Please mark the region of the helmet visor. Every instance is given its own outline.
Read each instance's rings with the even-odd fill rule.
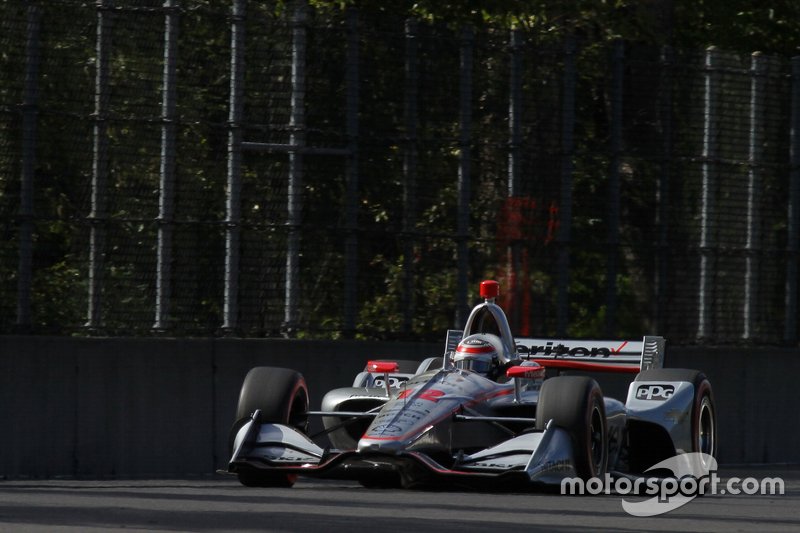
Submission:
[[[464,370],[470,370],[477,373],[484,374],[488,373],[491,368],[491,361],[486,359],[471,357],[466,358],[455,361],[455,367]]]

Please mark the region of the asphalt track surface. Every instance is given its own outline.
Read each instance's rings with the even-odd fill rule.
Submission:
[[[97,531],[253,531],[322,532],[343,531],[416,532],[537,531],[726,531],[800,531],[800,466],[785,467],[720,469],[719,475],[724,483],[732,476],[761,479],[776,476],[784,479],[784,495],[705,495],[665,514],[652,517],[633,517],[622,510],[620,495],[564,496],[560,494],[457,492],[364,488],[353,482],[301,479],[293,489],[256,489],[240,486],[234,477],[216,476],[204,479],[156,480],[0,480],[0,531],[28,532]]]

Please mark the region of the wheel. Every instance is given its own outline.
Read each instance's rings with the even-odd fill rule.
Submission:
[[[595,380],[585,376],[560,376],[545,380],[540,390],[536,413],[536,428],[540,430],[544,429],[549,420],[569,433],[573,443],[576,474],[584,480],[594,477],[600,477],[606,472],[608,461],[608,432],[604,401],[601,389]]]
[[[680,381],[692,383],[694,387],[694,397],[692,409],[692,420],[691,435],[692,447],[691,452],[699,452],[715,457],[717,452],[716,413],[713,392],[709,381],[703,373],[696,370],[673,368],[650,369],[636,375],[635,381],[656,381],[673,382]]]
[[[260,410],[260,422],[265,423],[278,423],[293,427],[304,433],[307,431],[309,398],[307,386],[302,375],[294,370],[269,367],[257,367],[250,370],[245,378],[241,390],[236,415],[236,422],[232,428],[231,443],[242,421],[252,416],[253,411]],[[238,472],[239,481],[245,486],[268,487],[291,487],[298,476],[286,474],[253,470]]]
[[[303,432],[307,430],[308,419],[306,414],[309,406],[309,398],[307,386],[302,375],[296,371],[284,368],[262,367],[257,367],[250,370],[244,380],[241,390],[236,414],[237,420],[244,418],[249,418],[256,409],[261,410],[261,422],[266,423],[278,423],[291,426]]]

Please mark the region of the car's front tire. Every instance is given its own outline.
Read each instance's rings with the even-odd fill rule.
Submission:
[[[544,381],[540,390],[536,413],[536,429],[543,430],[549,421],[553,419],[553,424],[567,431],[572,439],[575,465],[577,475],[584,480],[594,477],[600,477],[607,471],[608,461],[608,428],[605,411],[605,405],[601,389],[595,380],[584,376],[558,376]]]
[[[307,431],[309,399],[308,389],[303,375],[291,369],[268,367],[255,367],[248,372],[241,389],[236,415],[236,422],[232,430],[231,442],[242,422],[251,416],[256,410],[260,411],[259,422],[264,423],[275,423],[289,426],[303,432]],[[253,487],[291,487],[297,479],[296,475],[255,470],[247,470],[236,473],[242,485]]]

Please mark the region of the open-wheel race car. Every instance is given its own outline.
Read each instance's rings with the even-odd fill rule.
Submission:
[[[246,486],[292,486],[298,476],[357,480],[364,486],[421,486],[534,487],[560,484],[563,479],[577,477],[587,479],[606,475],[640,476],[658,462],[681,453],[698,452],[714,456],[717,448],[715,408],[711,385],[703,373],[695,370],[663,368],[665,339],[646,336],[640,341],[585,341],[550,339],[513,339],[504,311],[494,303],[500,289],[495,281],[483,281],[480,291],[484,301],[473,309],[463,331],[448,331],[444,355],[416,361],[370,360],[351,386],[332,390],[324,396],[320,410],[311,410],[305,378],[295,370],[256,366],[245,377],[231,434],[231,457],[228,468]],[[596,380],[586,374],[595,372],[634,373],[625,402],[604,396]],[[309,418],[321,417],[323,430],[309,436]]]

